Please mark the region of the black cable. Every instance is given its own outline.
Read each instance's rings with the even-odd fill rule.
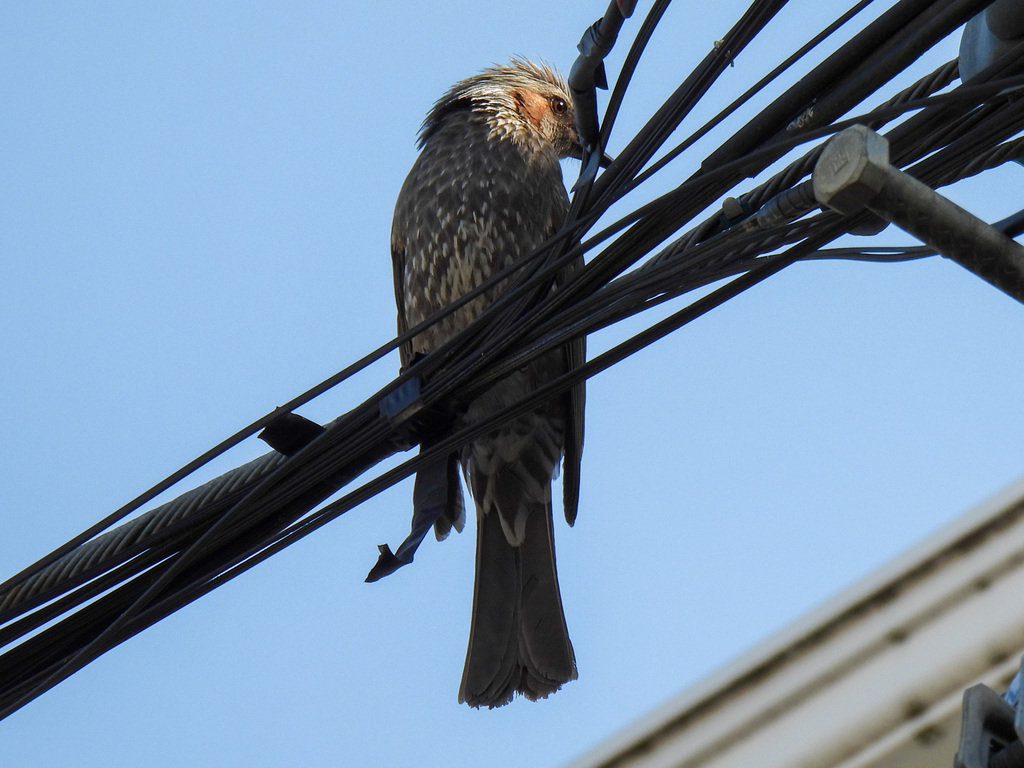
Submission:
[[[633,181],[629,188],[638,186],[647,180],[707,134],[737,110],[793,66],[851,20],[874,0],[862,0],[838,19],[819,33],[719,113],[637,176]]]
[[[422,325],[403,334],[239,433],[0,587],[0,644],[15,645],[0,655],[0,717],[18,708],[102,653],[306,535],[413,472],[425,462],[620,361],[799,259],[844,257],[872,260],[902,260],[926,255],[923,249],[822,248],[858,224],[858,219],[808,210],[804,186],[822,139],[851,121],[808,129],[786,123],[817,99],[837,113],[851,111],[978,2],[901,0],[784,93],[676,187],[590,235],[608,206],[667,166],[673,151],[647,165],[684,119],[705,96],[729,62],[762,31],[785,2],[754,1],[744,15],[647,122],[607,171],[573,198],[571,217],[551,241]],[[955,64],[946,65],[882,105],[855,118],[876,126],[897,122],[887,133],[894,160],[936,187],[1018,156],[1024,144],[1013,134],[1024,126],[1024,107],[1015,92],[999,93],[1024,83],[1019,55],[990,66],[979,84],[935,95],[955,77]],[[395,349],[421,330],[503,280],[508,289],[472,325],[417,362],[287,460],[271,455],[227,494],[200,501],[179,518],[145,512],[137,529],[130,523],[98,539],[93,538],[212,457]],[[372,464],[418,440],[417,428],[399,434],[379,412],[379,400],[415,378],[421,381],[422,406],[445,417],[458,403],[539,354],[727,277],[729,282],[616,345],[491,419],[452,435],[396,467],[349,488]],[[749,223],[695,218],[745,178],[770,166],[782,153],[809,142],[811,151],[737,199],[753,217]],[[658,1],[641,26],[612,92],[601,136],[607,139],[641,57],[668,4]],[[689,146],[798,59],[829,36],[823,31],[679,146]],[[101,544],[82,568],[55,573],[87,541]],[[585,267],[551,291],[566,266],[586,252],[591,255]],[[795,221],[755,213],[781,202]],[[1024,229],[1023,212],[1002,223],[1012,235]],[[865,5],[861,2],[829,28],[837,28]],[[346,493],[317,510],[309,511],[343,487]],[[24,591],[26,598],[9,605],[3,600]]]
[[[644,51],[662,17],[670,4],[671,0],[656,0],[644,20],[625,58],[618,77],[609,98],[600,132],[600,146],[605,147],[609,141],[612,129],[629,85]]]
[[[754,118],[705,160],[705,166],[716,167],[746,154],[787,130],[787,126],[793,121],[834,84],[856,69],[875,49],[886,44],[902,30],[920,20],[921,16],[934,12],[936,6],[946,6],[950,1],[938,3],[927,0],[901,0],[857,34]]]
[[[602,199],[605,207],[620,196],[622,191],[714,83],[729,64],[753,39],[785,4],[787,0],[755,0],[741,18],[726,34],[720,44],[711,51],[656,112],[647,123],[619,154],[609,168],[595,180],[592,194],[597,199]]]

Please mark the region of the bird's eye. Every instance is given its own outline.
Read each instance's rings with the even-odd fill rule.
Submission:
[[[555,115],[564,115],[567,111],[567,104],[562,98],[556,96],[549,98],[549,104],[552,111]]]

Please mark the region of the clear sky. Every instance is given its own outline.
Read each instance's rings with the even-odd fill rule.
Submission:
[[[101,658],[0,724],[0,764],[14,766],[559,765],[587,750],[1024,474],[1024,308],[947,260],[938,258],[895,266],[830,261],[796,265],[590,382],[580,515],[574,530],[555,520],[562,592],[581,677],[546,701],[477,712],[455,702],[468,633],[474,535],[425,542],[413,565],[374,585],[362,583],[382,541],[398,544],[408,530],[412,483],[404,482]],[[415,155],[415,133],[429,106],[451,83],[513,53],[543,58],[567,72],[582,31],[605,11],[601,2],[330,3],[299,0],[291,3],[5,3],[0,10],[0,398],[0,573],[4,578],[40,557],[223,438],[394,336],[394,312],[388,244],[393,201]],[[676,2],[667,14],[627,100],[609,151],[614,153],[725,32],[747,4]],[[694,129],[849,5],[795,0],[723,77],[689,127]],[[1021,205],[1022,170],[1014,165],[958,186],[949,194],[986,219],[1002,218]],[[302,413],[325,422],[391,379],[399,366],[394,355]],[[630,207],[688,176],[725,133],[679,160]],[[265,451],[252,439],[202,474],[204,479]],[[649,4],[642,2],[608,64],[612,78]],[[918,77],[956,54],[950,39],[913,69]],[[592,338],[593,352],[623,338],[646,318]],[[880,241],[909,242],[891,229]]]

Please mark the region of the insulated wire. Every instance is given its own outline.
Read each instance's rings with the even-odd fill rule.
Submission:
[[[723,48],[712,51],[648,122],[595,184],[573,201],[573,219],[548,243],[429,321],[436,321],[503,279],[513,287],[475,323],[405,371],[373,397],[333,423],[323,435],[293,457],[268,464],[238,488],[244,498],[189,519],[192,528],[160,529],[148,548],[138,541],[91,564],[87,575],[69,573],[65,582],[12,609],[0,631],[0,643],[11,643],[51,621],[58,621],[0,656],[0,716],[10,713],[110,648],[416,471],[422,464],[627,357],[799,259],[830,257],[888,259],[920,257],[921,249],[821,249],[855,222],[827,212],[760,232],[722,230],[714,217],[696,225],[678,250],[661,250],[637,269],[630,269],[739,180],[771,164],[781,151],[823,138],[849,121],[750,144],[745,150],[708,166],[672,190],[579,242],[613,203],[677,157],[675,149],[636,175],[707,93],[730,60],[762,31],[785,2],[754,2],[725,38]],[[378,399],[414,377],[430,379],[423,393],[427,407],[464,397],[539,354],[733,274],[740,276],[620,343],[503,412],[446,439],[313,512],[308,511],[396,448],[391,428],[377,414]],[[948,94],[931,95],[951,81],[956,69],[949,64],[862,118],[882,125],[912,110],[920,110],[889,131],[896,161],[937,187],[1019,155],[1022,139],[1012,138],[1024,125],[1024,108],[1015,94],[994,95],[1022,83],[1011,62],[1003,62],[1000,82],[961,87]],[[398,337],[227,440],[0,587],[0,600],[160,493],[216,455],[394,350],[421,330],[426,323]],[[979,3],[902,1],[884,18],[909,18],[899,32],[920,47],[949,32],[942,28]],[[613,91],[601,136],[606,141],[633,73],[668,4],[657,1],[643,23]],[[862,9],[862,1],[676,148],[690,146]],[[892,62],[866,64],[857,80],[838,88],[826,81],[822,91],[846,111],[890,76]],[[754,208],[801,181],[809,170],[806,158],[745,195]],[[548,289],[557,274],[576,258],[601,246],[583,269],[554,293]],[[876,21],[869,25],[875,46],[885,46],[896,30]],[[30,615],[24,612],[44,599],[53,601]],[[1011,230],[1024,226],[1024,212],[1007,226]],[[942,8],[930,16],[919,9]]]

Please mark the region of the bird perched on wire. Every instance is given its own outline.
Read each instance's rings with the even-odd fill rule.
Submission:
[[[569,209],[559,159],[582,156],[569,92],[563,79],[549,67],[514,58],[508,65],[492,67],[453,86],[432,108],[420,129],[420,152],[396,202],[391,242],[399,333],[417,325],[495,273],[534,251],[559,229]],[[475,503],[477,520],[476,574],[470,635],[459,700],[475,707],[504,705],[518,692],[532,700],[545,697],[578,675],[563,612],[556,572],[552,525],[551,481],[564,454],[563,503],[566,518],[571,525],[576,515],[583,434],[583,384],[563,395],[539,405],[419,470],[414,487],[414,519],[432,519],[439,540],[464,522],[459,463]],[[514,403],[584,360],[583,338],[551,351],[509,374],[471,401],[455,421],[455,430],[473,424]],[[402,345],[401,362],[406,367],[465,327],[509,286],[506,279]],[[444,436],[423,442],[422,451]]]

